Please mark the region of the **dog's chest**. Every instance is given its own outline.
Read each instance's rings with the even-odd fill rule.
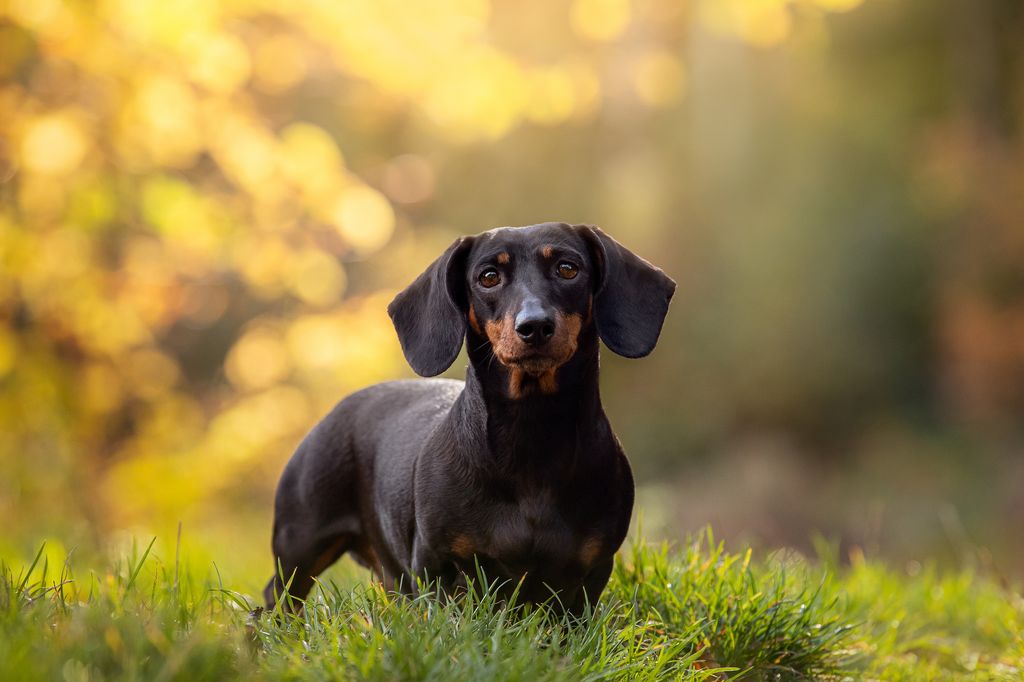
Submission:
[[[489,514],[491,526],[481,549],[483,553],[497,560],[514,572],[527,570],[543,565],[553,566],[567,564],[578,552],[578,546],[583,540],[581,533],[554,493],[547,487],[522,492],[514,499],[499,505]]]

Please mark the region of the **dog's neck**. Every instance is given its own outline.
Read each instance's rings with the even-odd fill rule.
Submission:
[[[487,347],[470,345],[470,364],[466,377],[466,417],[478,421],[487,438],[487,444],[496,465],[522,473],[533,471],[543,475],[568,475],[585,459],[603,455],[590,446],[609,427],[601,404],[598,379],[599,345],[596,331],[591,327],[581,332],[576,353],[550,377],[517,377],[516,371],[500,364]],[[470,344],[481,341],[467,338]]]

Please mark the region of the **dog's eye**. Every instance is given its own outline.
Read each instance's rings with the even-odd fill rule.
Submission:
[[[572,279],[576,277],[579,271],[578,267],[574,264],[569,262],[560,262],[557,267],[557,272],[560,277],[564,279]]]
[[[486,288],[491,288],[500,283],[501,279],[499,273],[493,269],[488,269],[480,274],[478,280],[481,285]]]

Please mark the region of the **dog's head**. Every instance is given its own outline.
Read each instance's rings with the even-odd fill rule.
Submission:
[[[549,376],[575,354],[581,332],[593,324],[604,343],[619,355],[632,358],[645,357],[655,346],[676,284],[659,269],[632,253],[595,226],[545,223],[524,227],[495,229],[477,236],[459,238],[388,306],[406,358],[414,370],[424,376],[435,376],[453,364],[467,333],[488,343],[498,361],[513,372],[532,377]]]

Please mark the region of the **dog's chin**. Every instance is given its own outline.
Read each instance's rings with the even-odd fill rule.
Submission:
[[[530,355],[524,355],[512,358],[506,358],[498,357],[501,364],[511,369],[519,371],[532,376],[539,376],[551,371],[563,363],[554,358],[540,354],[534,354]]]

